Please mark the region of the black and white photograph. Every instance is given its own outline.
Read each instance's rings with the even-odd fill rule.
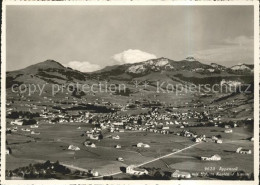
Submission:
[[[259,60],[257,55],[260,49],[254,40],[259,40],[259,21],[258,3],[251,1],[236,4],[232,2],[207,4],[193,2],[189,4],[159,3],[139,3],[131,2],[125,5],[121,3],[86,3],[82,4],[42,2],[26,3],[10,3],[6,0],[3,10],[2,30],[1,129],[1,180],[6,184],[44,183],[49,184],[54,180],[62,182],[83,182],[130,183],[151,181],[155,183],[209,182],[226,183],[235,181],[243,183],[258,184],[259,162]]]

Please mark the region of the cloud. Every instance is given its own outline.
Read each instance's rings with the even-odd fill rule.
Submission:
[[[121,64],[130,63],[135,63],[144,61],[157,58],[154,54],[152,54],[139,50],[134,49],[136,50],[129,49],[129,50],[124,51],[121,53],[115,54],[113,57],[114,60]]]
[[[96,71],[102,68],[99,65],[90,63],[91,62],[83,61],[84,62],[76,61],[71,61],[67,64],[64,64],[64,66],[69,67],[76,70],[83,72],[91,72]]]
[[[209,49],[208,49],[197,51],[193,54],[194,57],[202,62],[209,63],[213,62],[230,67],[239,63],[253,63],[254,59],[254,45],[253,38],[244,36],[240,36],[232,39],[228,38],[221,41],[222,45],[216,45]]]
[[[253,44],[253,38],[251,37],[243,36],[239,36],[232,39],[230,38],[228,38],[224,40],[224,44],[231,44],[235,45],[244,46],[248,45]]]

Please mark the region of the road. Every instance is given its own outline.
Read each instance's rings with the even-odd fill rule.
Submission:
[[[138,165],[136,165],[136,167],[140,167],[153,162],[157,161],[162,159],[173,155],[184,151],[194,147],[195,146],[200,144],[202,143],[196,143],[194,144],[189,146],[177,151],[170,153],[160,157],[156,158],[140,164]],[[118,171],[120,172],[116,172],[112,174],[106,175],[105,176],[111,176],[117,175],[123,173],[122,171]],[[97,176],[99,177],[93,177],[89,179],[93,179],[94,178],[94,179],[103,178],[104,176]]]

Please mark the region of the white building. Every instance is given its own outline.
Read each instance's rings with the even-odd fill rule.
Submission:
[[[13,121],[12,120],[10,124],[13,125],[19,125],[19,126],[23,125],[23,120],[21,119],[17,119]]]
[[[113,136],[112,139],[114,139],[119,140],[120,138],[118,135],[117,136]]]
[[[188,172],[182,172],[178,170],[174,171],[176,172],[173,172],[171,176],[174,178],[180,178],[187,179],[191,178],[191,174]]]
[[[244,149],[241,147],[239,147],[236,151],[236,153],[243,154],[251,154],[252,152],[252,151],[248,149]]]
[[[148,171],[144,169],[138,168],[133,165],[131,165],[126,168],[126,173],[133,175],[147,175],[148,173]]]
[[[220,139],[219,139],[215,141],[217,144],[220,144],[224,142]]]
[[[139,148],[143,147],[144,148],[150,148],[150,145],[142,143],[138,143],[137,146]]]
[[[201,157],[201,160],[208,161],[220,161],[221,159],[221,157],[217,154],[214,155],[210,157]]]
[[[78,151],[80,150],[80,148],[76,146],[72,145],[71,144],[68,148],[69,150]]]
[[[231,129],[227,129],[223,132],[228,133],[232,133],[234,131]]]

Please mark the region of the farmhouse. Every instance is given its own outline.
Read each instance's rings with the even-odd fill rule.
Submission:
[[[13,132],[17,132],[18,130],[18,128],[16,127],[14,127],[10,130]]]
[[[121,162],[125,161],[124,160],[122,157],[118,157],[117,160]]]
[[[117,136],[113,136],[112,139],[114,139],[119,140],[120,138],[118,135]]]
[[[178,170],[174,171],[176,172],[173,172],[171,176],[174,178],[180,178],[187,179],[191,178],[191,174],[188,172],[182,172]]]
[[[6,148],[6,155],[8,155],[12,153],[11,148]]]
[[[116,126],[124,126],[124,123],[122,122],[114,122],[113,125]]]
[[[20,129],[23,131],[30,132],[31,130],[27,128],[26,129],[24,128]]]
[[[195,138],[195,142],[198,143],[202,141],[202,139],[200,138]]]
[[[164,130],[169,130],[169,127],[167,126],[165,126],[161,129]]]
[[[142,143],[138,143],[137,146],[139,148],[143,147],[146,148],[150,148],[150,145]]]
[[[80,150],[80,148],[76,146],[72,145],[71,144],[68,148],[69,150],[78,151]]]
[[[99,173],[97,171],[91,170],[88,172],[94,176],[92,177],[98,177],[99,175]]]
[[[227,129],[230,129],[230,125],[225,125],[226,130]]]
[[[32,131],[31,134],[34,135],[40,135],[40,132],[38,132]]]
[[[236,151],[236,153],[243,154],[251,154],[252,152],[252,151],[248,149],[244,149],[241,147],[239,147]]]
[[[144,169],[138,168],[133,165],[131,165],[126,168],[126,173],[133,175],[147,175],[148,173],[148,171]]]
[[[223,132],[228,133],[232,133],[234,131],[231,129],[227,129]]]
[[[23,125],[23,120],[21,119],[17,119],[13,121],[12,120],[10,124],[13,125],[19,125],[19,126]]]
[[[220,161],[221,159],[221,157],[217,154],[214,155],[210,157],[201,157],[201,160],[208,161]]]
[[[36,125],[31,125],[30,128],[38,128],[40,126]]]
[[[85,141],[87,142],[84,142],[84,145],[87,147],[96,148],[96,145],[93,143],[89,141]]]
[[[116,145],[115,148],[120,149],[121,147],[121,145]]]
[[[220,144],[224,142],[220,139],[214,141],[218,144]]]

